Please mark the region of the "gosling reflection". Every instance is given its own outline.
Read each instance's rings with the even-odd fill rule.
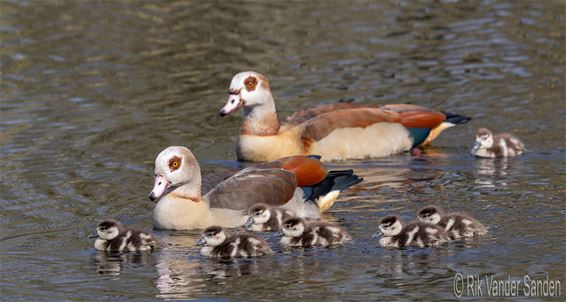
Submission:
[[[381,265],[375,272],[376,277],[385,280],[390,280],[392,283],[385,282],[386,287],[395,288],[395,280],[408,278],[406,276],[416,276],[423,279],[432,279],[436,278],[440,275],[451,271],[441,259],[448,257],[454,254],[453,249],[409,249],[399,253],[398,250],[385,250],[380,260]]]
[[[200,266],[200,272],[209,279],[223,279],[232,277],[236,277],[254,275],[259,275],[261,271],[258,263],[256,259],[245,259],[217,260],[207,261],[204,258]]]
[[[98,251],[94,253],[92,261],[96,269],[96,272],[102,275],[119,276],[124,268],[130,267],[143,266],[153,267],[156,263],[155,254],[148,252],[135,252],[126,254],[122,253],[104,252]]]
[[[157,264],[156,267],[158,276],[155,280],[155,285],[159,293],[158,298],[171,299],[186,299],[188,293],[198,291],[202,285],[199,276],[199,264],[197,260],[199,257],[195,244],[199,237],[198,231],[190,232],[160,231],[155,233],[160,237],[161,246],[159,251],[156,255]]]
[[[490,188],[496,187],[496,181],[498,186],[507,186],[507,183],[503,181],[497,182],[497,178],[503,176],[507,176],[510,168],[511,168],[511,159],[505,158],[499,158],[495,159],[487,158],[479,158],[474,161],[476,176],[475,183],[481,187]]]
[[[171,231],[158,232],[161,244],[156,256],[156,268],[158,276],[154,282],[159,293],[156,298],[165,299],[184,299],[201,297],[202,293],[211,294],[210,289],[217,289],[223,292],[226,288],[218,288],[218,281],[225,279],[246,276],[265,276],[265,272],[278,272],[278,274],[288,274],[301,280],[308,277],[314,271],[320,268],[319,260],[320,253],[335,253],[330,249],[298,249],[285,250],[279,243],[280,237],[270,235],[262,236],[273,249],[275,254],[270,257],[223,259],[217,259],[201,256],[196,243],[200,237],[200,230],[182,233]],[[311,254],[319,255],[315,257]]]
[[[161,245],[156,257],[157,262],[156,267],[158,276],[155,280],[155,285],[159,293],[158,298],[171,299],[186,299],[189,297],[197,297],[207,288],[214,288],[215,280],[233,277],[251,275],[260,275],[260,260],[254,259],[233,259],[226,260],[205,258],[200,255],[199,250],[196,244],[201,235],[199,230],[187,232],[165,231],[156,233],[160,238]]]

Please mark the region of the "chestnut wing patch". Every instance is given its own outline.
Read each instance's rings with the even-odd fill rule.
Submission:
[[[243,170],[214,187],[206,196],[210,203],[210,208],[220,208],[238,210],[245,210],[257,203],[264,203],[271,206],[279,206],[283,205],[292,198],[297,185],[297,181],[294,173],[281,169],[260,169],[252,167]]]
[[[348,109],[369,108],[378,108],[380,105],[365,104],[361,104],[346,102],[340,102],[342,103],[328,104],[320,105],[306,108],[300,111],[294,113],[286,118],[287,122],[294,124],[300,124],[305,122],[322,114],[338,110]]]
[[[444,113],[436,111],[420,106],[416,105],[404,104],[390,104],[380,108],[385,111],[395,112],[399,114],[401,119],[399,122],[408,128],[426,128],[431,129],[436,127],[446,120],[446,116]]]

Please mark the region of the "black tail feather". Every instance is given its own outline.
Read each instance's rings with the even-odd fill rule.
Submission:
[[[363,179],[352,173],[353,174],[337,176],[335,179],[334,184],[334,185],[331,190],[338,190],[342,191],[346,189],[363,181]]]
[[[320,197],[325,195],[332,191],[337,190],[342,191],[356,184],[360,183],[363,179],[354,174],[353,170],[338,170],[330,171],[323,181],[315,185],[306,187],[302,187],[306,200],[314,201]]]
[[[473,118],[469,117],[468,117],[461,115],[448,112],[443,112],[446,116],[446,120],[444,121],[454,124],[465,124]]]

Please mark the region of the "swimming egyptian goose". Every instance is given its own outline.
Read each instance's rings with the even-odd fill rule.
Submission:
[[[162,151],[157,157],[155,163],[155,180],[153,189],[149,197],[151,201],[158,201],[152,214],[155,228],[180,230],[201,229],[215,225],[223,227],[236,227],[244,225],[248,218],[247,211],[255,203],[263,203],[269,206],[282,207],[301,217],[316,218],[333,204],[341,191],[362,181],[362,179],[353,174],[353,170],[327,171],[316,156],[295,156],[253,166],[242,170],[215,186],[203,196],[201,192],[201,171],[197,161],[190,150],[185,147],[171,146]]]
[[[228,101],[220,111],[220,116],[226,116],[242,107],[245,119],[241,128],[237,145],[237,156],[239,160],[264,162],[287,156],[315,154],[321,155],[324,161],[373,157],[381,157],[407,151],[416,146],[428,144],[438,136],[444,129],[468,122],[470,118],[458,115],[434,111],[420,106],[405,104],[392,104],[383,106],[363,104],[343,103],[316,106],[299,111],[288,117],[286,123],[281,124],[276,113],[275,103],[267,77],[256,72],[249,71],[239,73],[233,77],[230,86]]]
[[[481,128],[476,131],[476,138],[475,143],[471,151],[471,154],[477,157],[493,158],[496,157],[512,157],[523,154],[525,150],[523,143],[516,137],[508,133],[502,133],[494,136],[490,130],[486,128]]]

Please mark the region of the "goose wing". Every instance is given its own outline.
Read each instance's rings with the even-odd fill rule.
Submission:
[[[243,170],[231,177],[220,183],[208,192],[205,196],[209,201],[211,208],[219,208],[237,210],[244,210],[257,203],[264,203],[271,206],[279,206],[283,205],[293,197],[297,184],[297,180],[294,173],[283,169],[275,168],[265,168],[251,167]]]

